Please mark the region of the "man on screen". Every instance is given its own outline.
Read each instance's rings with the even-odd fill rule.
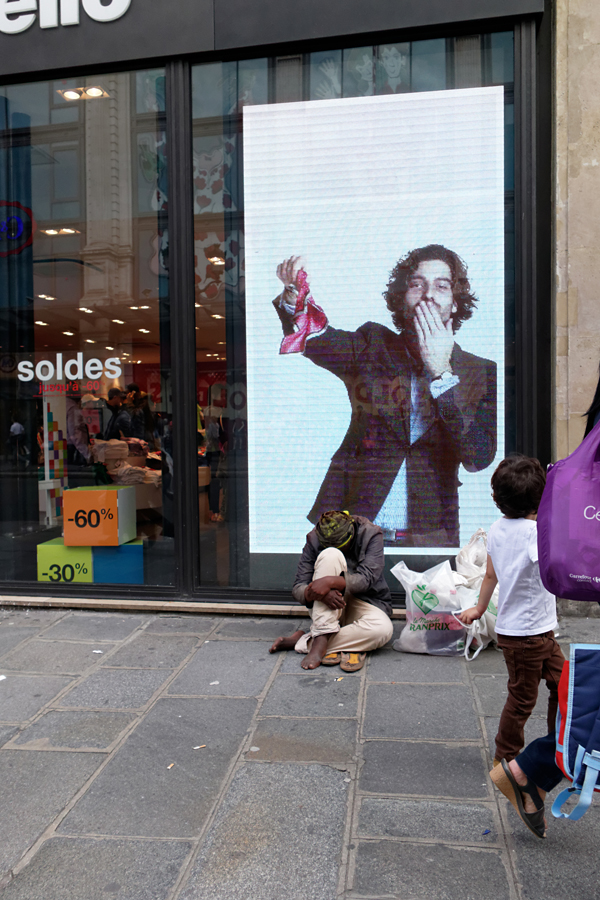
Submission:
[[[382,528],[386,542],[395,546],[450,547],[459,546],[458,469],[461,463],[468,472],[480,471],[490,465],[496,453],[496,363],[463,351],[453,338],[463,322],[470,318],[478,302],[471,292],[465,264],[456,253],[438,244],[413,250],[395,264],[384,295],[396,332],[369,321],[353,332],[331,328],[323,310],[312,299],[301,257],[291,257],[276,269],[285,290],[273,301],[285,331],[280,353],[302,352],[305,357],[344,380],[353,412],[346,436],[337,450],[308,517],[314,523],[324,510],[345,508],[366,517]]]

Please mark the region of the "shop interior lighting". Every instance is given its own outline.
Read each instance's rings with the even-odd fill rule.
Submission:
[[[134,310],[138,310],[140,308],[137,306],[130,306],[130,309]]]
[[[218,343],[218,345],[225,345],[226,342],[225,341],[221,341],[216,343]]]
[[[66,100],[71,101],[93,99],[108,98],[109,96],[107,92],[100,86],[89,86],[85,87],[71,88],[56,91]]]
[[[212,317],[216,319],[223,319],[224,317],[218,314],[212,314]]]
[[[122,320],[117,319],[113,319],[112,321],[117,324],[124,324],[126,323]]]
[[[140,332],[145,334],[149,334],[150,332],[148,329],[140,328],[139,331]]]
[[[36,320],[35,323],[36,324],[42,326],[46,326],[49,324],[45,322],[40,320]]]
[[[63,334],[67,336],[72,336],[75,334],[72,332],[68,331],[64,331]]]
[[[150,309],[150,306],[144,305],[146,306],[141,306],[140,309],[145,310]]]
[[[93,310],[84,307],[80,307],[79,310],[80,311],[88,314],[92,314],[93,312]]]
[[[95,341],[91,339],[86,339],[86,342],[91,344],[95,344]]]
[[[114,347],[110,346],[107,346],[104,348],[111,351],[114,350]]]
[[[68,227],[61,227],[60,229],[52,228],[44,229],[40,230],[45,234],[50,236],[67,235],[80,234],[81,232],[79,230]]]
[[[209,260],[213,265],[225,265],[225,261],[222,257],[218,257],[217,256],[213,257],[210,257]]]

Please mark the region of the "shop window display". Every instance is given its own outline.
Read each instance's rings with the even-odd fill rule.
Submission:
[[[477,457],[452,460],[437,496],[451,496],[452,522],[446,529],[436,520],[421,534],[414,521],[410,474],[420,458],[416,450],[405,450],[407,462],[389,465],[389,484],[373,509],[351,509],[384,523],[389,564],[399,551],[428,559],[452,556],[461,530],[488,513],[483,485],[496,454],[511,447],[514,417],[514,386],[511,380],[514,290],[512,144],[512,33],[327,49],[234,63],[212,63],[193,67],[194,198],[200,550],[201,586],[279,589],[291,584],[299,550],[340,452],[349,439],[386,398],[360,397],[361,385],[350,382],[336,361],[317,361],[317,378],[310,370],[310,340],[332,326],[352,335],[380,320],[396,341],[396,329],[381,297],[393,268],[428,244],[439,246],[448,258],[446,280],[471,278],[473,293],[482,308],[459,336],[476,361],[468,372],[448,375],[432,395],[434,400],[471,378],[486,385],[464,405],[465,415],[481,418],[486,448]],[[438,145],[439,166],[454,154],[441,152],[445,141],[461,141],[452,116],[461,114],[461,97],[473,105],[463,121],[472,131],[481,188],[473,187],[484,225],[481,249],[475,246],[480,228],[461,207],[455,217],[436,173],[437,202],[427,195],[427,174],[419,174],[422,186],[411,194],[411,145],[400,123],[405,120],[416,144]],[[309,281],[293,283],[304,309],[270,306],[283,289],[269,256],[269,278],[261,268],[263,256],[288,233],[290,246],[281,259],[303,253],[302,240],[311,248]],[[387,177],[397,167],[399,184],[407,180],[405,223],[422,218],[425,227],[405,236],[386,205]],[[403,158],[385,157],[385,119],[375,115],[381,103],[399,125]],[[358,236],[347,256],[360,278],[347,277],[335,257],[353,227]],[[366,503],[348,470],[341,474],[337,497]],[[373,269],[372,293],[355,298],[352,292],[369,267]],[[344,128],[346,103],[352,128],[336,150],[331,130]],[[331,262],[337,273],[336,286],[316,294]],[[330,174],[315,187],[306,174],[314,163],[316,175],[331,164]],[[494,322],[482,343],[475,334],[492,310]],[[418,441],[428,429],[415,413],[410,423]],[[494,149],[489,159],[477,156],[488,138]],[[467,91],[445,102],[432,92]],[[278,116],[253,112],[284,103]],[[393,377],[386,372],[374,380],[376,391]],[[343,157],[350,140],[355,158],[349,167]],[[340,219],[337,199],[351,204]],[[334,435],[322,441],[318,421]],[[482,260],[493,257],[493,280]],[[352,453],[376,452],[365,443]],[[446,135],[437,125],[450,115]],[[334,311],[336,301],[347,307],[343,314]],[[402,507],[403,514],[389,513],[394,503]],[[391,233],[397,249],[387,252]],[[464,274],[455,260],[464,255]],[[320,194],[331,198],[325,209]]]
[[[0,559],[3,580],[126,585],[174,585],[172,424],[168,262],[167,177],[164,70],[155,69],[136,73],[105,74],[0,88],[0,476],[3,501],[0,513]]]

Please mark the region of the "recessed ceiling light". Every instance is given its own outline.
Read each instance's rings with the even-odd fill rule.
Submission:
[[[46,295],[44,294],[38,294],[38,298],[42,299],[46,299]]]
[[[115,323],[120,324],[125,324],[123,320],[115,319],[111,320]]]
[[[56,297],[48,295],[46,295],[45,298],[46,299],[50,301],[55,300],[56,298]]]
[[[225,265],[225,261],[223,258],[219,257],[210,257],[209,260],[213,265]]]
[[[88,87],[85,91],[86,96],[93,98],[103,97],[104,93],[103,88],[95,87]]]
[[[195,303],[195,307],[197,308],[201,308],[202,304],[198,303]]]
[[[55,229],[46,229],[41,231],[44,233],[48,235],[57,235],[59,230]]]
[[[88,308],[81,307],[80,306],[79,311],[89,314],[93,313],[93,310],[92,310]]]
[[[137,360],[137,364],[141,364],[142,362],[141,360]]]
[[[36,320],[35,323],[36,324],[42,326],[46,326],[49,324],[45,322],[40,320]]]
[[[216,319],[223,319],[224,317],[218,314],[212,314],[212,317]]]
[[[147,305],[143,305],[145,306],[141,306],[140,309],[145,310],[149,309],[151,307]]]
[[[218,342],[218,345],[225,345],[226,342],[222,341]]]
[[[110,346],[106,346],[105,349],[110,350],[114,350],[114,347]]]
[[[74,333],[69,331],[64,331],[63,334],[69,336],[73,336]]]
[[[80,99],[80,92],[76,90],[66,90],[62,92],[63,97],[68,100],[76,100]]]
[[[90,339],[86,339],[86,342],[92,344],[96,343],[95,342],[94,340]]]
[[[148,329],[141,328],[140,327],[139,332],[146,334],[150,333]]]
[[[130,306],[130,309],[134,310],[138,310],[140,308],[137,306]]]

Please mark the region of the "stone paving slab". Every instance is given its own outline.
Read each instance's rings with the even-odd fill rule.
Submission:
[[[100,709],[106,708],[119,709],[136,709],[145,705],[171,674],[170,670],[116,669],[105,668],[93,673],[67,693],[60,701],[60,707],[80,707]]]
[[[491,805],[424,800],[381,799],[368,797],[362,800],[359,818],[359,832],[360,836],[385,837],[395,837],[464,844],[490,844],[498,839],[497,827]]]
[[[164,634],[178,633],[204,635],[209,634],[222,619],[218,618],[210,618],[200,614],[196,615],[192,614],[167,614],[153,617],[146,629],[147,633]]]
[[[477,657],[466,663],[468,670],[471,675],[479,675],[490,674],[503,676],[506,684],[508,675],[503,653],[492,645],[480,652]]]
[[[260,720],[252,739],[253,745],[260,749],[246,753],[247,759],[277,761],[322,762],[328,764],[344,764],[350,762],[355,757],[357,724],[355,719],[268,718]]]
[[[32,725],[22,731],[13,742],[12,746],[38,750],[45,749],[62,749],[79,750],[83,749],[104,750],[112,744],[135,718],[130,714],[115,712],[50,710]]]
[[[84,784],[105,758],[100,754],[24,752],[4,749],[0,753],[0,782],[2,786],[0,858],[0,878],[12,869],[31,845]]]
[[[454,740],[477,739],[481,737],[469,689],[458,685],[398,684],[371,684],[367,690],[366,713],[363,733],[365,737],[385,737],[421,740],[431,739]]]
[[[390,794],[410,794],[464,798],[488,798],[487,767],[483,761],[480,748],[475,745],[451,743],[389,741],[367,741],[363,747],[365,763],[360,776],[360,788],[368,792]]]
[[[295,716],[347,717],[356,715],[360,680],[354,676],[345,677],[338,667],[320,667],[312,673],[294,676],[290,675],[278,675],[270,688],[261,710],[261,715]],[[342,677],[341,681],[335,680]]]
[[[466,679],[466,673],[465,664],[448,657],[435,657],[418,654],[402,653],[389,649],[369,654],[367,677],[371,681],[404,683],[409,682],[418,684],[436,682],[456,682],[463,683]]]
[[[565,900],[572,897],[578,900],[597,900],[600,896],[600,809],[597,795],[591,808],[579,822],[555,819],[550,812],[551,803],[561,788],[566,787],[565,782],[551,793],[546,803],[547,839],[541,841],[524,828],[513,808],[507,803],[508,816],[513,835],[518,876],[521,883],[523,900]]]
[[[0,721],[17,723],[25,722],[34,716],[47,704],[51,701],[67,686],[72,682],[73,678],[56,676],[40,676],[18,675],[9,674],[4,680],[0,681]]]
[[[264,642],[228,641],[212,641],[203,644],[169,688],[169,694],[206,695],[241,697],[257,696],[263,689],[277,661],[277,657],[268,653],[268,648]]]
[[[104,613],[90,613],[82,612],[69,614],[45,633],[44,637],[55,640],[67,640],[94,641],[98,640],[116,642],[125,639],[137,628],[144,624],[150,617],[136,614]]]
[[[16,626],[0,628],[0,657],[5,655],[23,641],[32,637],[32,632],[30,627]],[[2,665],[0,659],[0,666]]]
[[[307,630],[310,626],[310,620],[306,618],[300,619],[282,619],[268,616],[256,618],[241,616],[228,616],[217,629],[215,636],[220,637],[266,641],[272,642],[281,635],[290,635],[298,629]]]
[[[197,638],[193,636],[179,635],[157,635],[141,632],[106,660],[105,665],[112,667],[151,668],[175,668],[179,666],[197,644]]]
[[[8,886],[2,894],[3,900],[151,900],[166,900],[190,849],[189,844],[178,842],[68,839],[55,837],[44,844],[31,863]]]
[[[191,837],[199,832],[219,791],[221,783],[245,736],[256,706],[254,700],[214,699],[199,700],[167,698],[159,701],[99,775],[87,793],[76,805],[63,822],[60,832],[71,834],[139,835],[149,837]],[[200,751],[192,748],[203,744],[208,745]]]
[[[343,773],[324,766],[303,766],[253,763],[236,774],[190,873],[189,881],[181,894],[181,900],[244,900],[252,897],[258,900],[334,900],[342,842],[347,790]]]
[[[547,726],[547,719],[539,717],[530,717],[525,726],[524,732],[525,736],[525,746],[533,740],[546,735],[548,731]],[[484,721],[487,739],[487,744],[491,758],[493,759],[495,751],[495,737],[498,730],[500,719],[499,717],[486,717]]]
[[[5,672],[12,671],[38,673],[54,675],[63,674],[79,675],[98,662],[101,654],[95,654],[93,650],[102,650],[103,654],[114,646],[103,643],[101,648],[97,644],[51,641],[45,642],[37,640],[32,640],[21,648],[16,649],[3,657],[0,665]]]
[[[447,900],[452,897],[468,900],[509,900],[510,893],[506,870],[497,851],[484,851],[461,849],[440,845],[413,844],[406,842],[394,842],[375,841],[361,842],[358,853],[355,889],[360,895],[380,900],[382,895],[400,900]]]
[[[48,626],[69,614],[68,610],[62,609],[48,609],[32,607],[0,607],[0,625],[6,625],[12,623],[18,624],[21,627],[31,627],[39,630]]]
[[[4,746],[18,731],[18,726],[0,726],[0,747]]]
[[[488,675],[473,678],[473,683],[478,695],[484,715],[489,716],[500,717],[506,701],[507,695],[506,678],[499,676]],[[547,716],[547,711],[549,692],[543,680],[539,687],[538,699],[532,715],[543,717]]]

